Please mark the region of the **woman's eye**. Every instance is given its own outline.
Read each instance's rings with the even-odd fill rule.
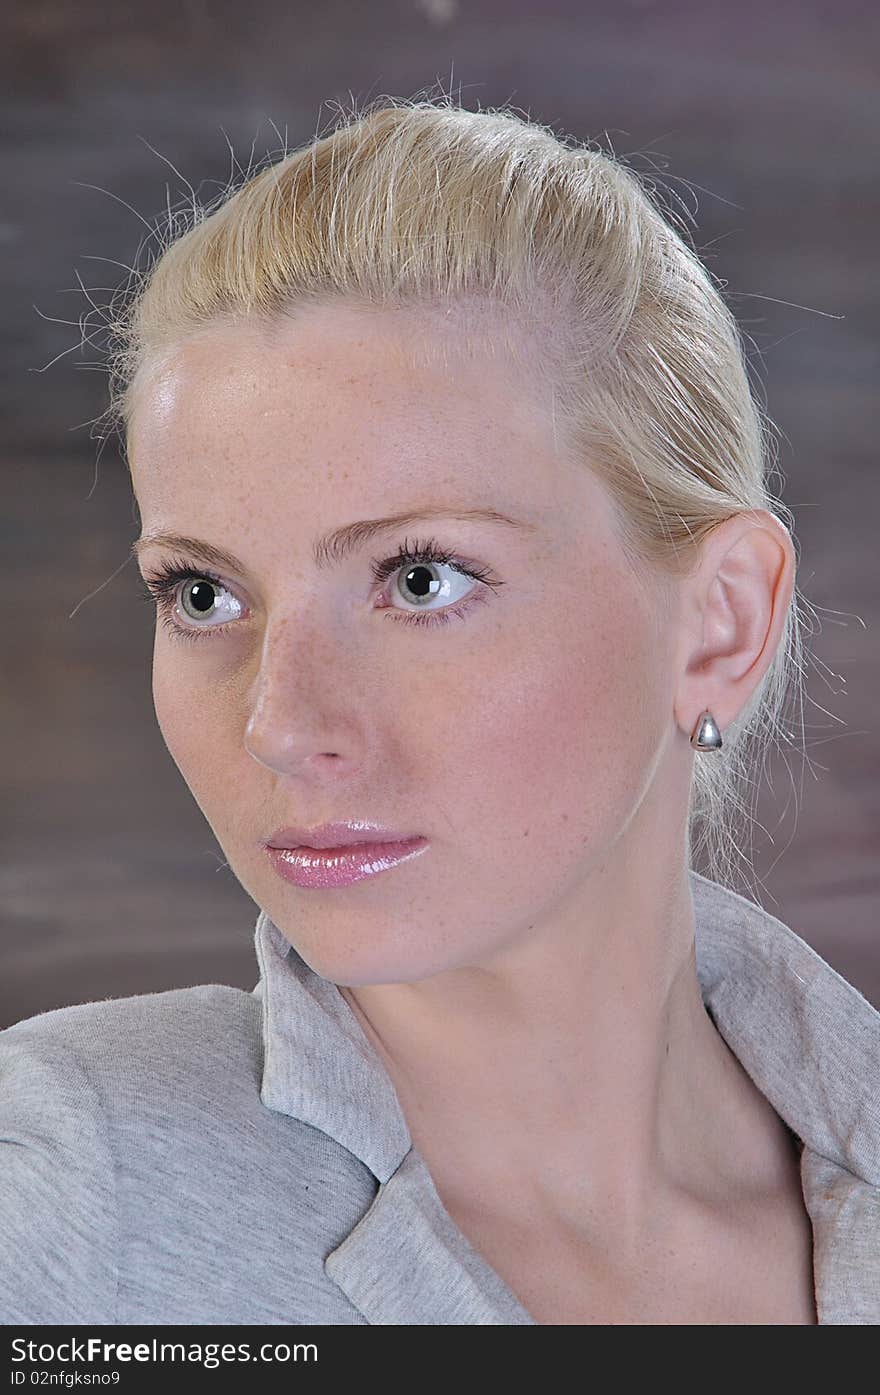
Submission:
[[[413,607],[426,610],[436,610],[455,603],[467,595],[474,587],[473,578],[449,564],[432,561],[421,561],[402,566],[394,576],[390,592],[392,597],[402,599],[406,604],[406,608]]]
[[[224,631],[228,620],[236,620],[242,614],[243,606],[226,586],[215,575],[197,572],[187,565],[179,563],[167,563],[143,577],[146,597],[155,603],[160,620],[171,637],[176,639],[197,640],[203,637],[212,637]],[[184,624],[174,617],[176,610],[184,617]],[[228,597],[228,603],[224,605],[222,596]]]
[[[421,625],[443,624],[452,619],[464,619],[474,605],[484,602],[492,590],[503,584],[480,565],[462,560],[449,552],[434,538],[406,540],[395,555],[373,562],[373,581],[384,586],[384,596],[389,602],[384,608],[390,619]]]
[[[192,580],[185,580],[178,588],[178,603],[182,612],[187,618],[195,621],[218,620],[222,623],[239,618],[243,609],[240,602],[218,582],[205,577],[199,577]],[[230,605],[224,606],[218,597],[224,593],[229,599]]]

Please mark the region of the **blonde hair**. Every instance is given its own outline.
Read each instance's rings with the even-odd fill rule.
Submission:
[[[472,112],[444,100],[383,99],[226,191],[209,207],[193,206],[188,228],[175,222],[152,265],[114,307],[108,421],[125,439],[134,411],[141,368],[185,336],[220,319],[276,320],[302,306],[341,298],[352,305],[467,314],[454,320],[469,344],[498,342],[497,319],[483,336],[469,311],[484,306],[500,313],[504,349],[531,362],[532,379],[552,394],[554,421],[573,455],[596,474],[612,501],[623,547],[633,568],[653,586],[687,575],[709,530],[741,510],[768,509],[792,532],[793,515],[768,489],[774,443],[769,420],[752,396],[740,330],[709,273],[646,181],[617,157],[564,139],[508,108]],[[687,823],[687,863],[732,886],[738,857],[752,870],[738,843],[738,827],[755,766],[777,735],[788,741],[785,706],[790,693],[802,710],[802,651],[796,586],[775,657],[743,713],[724,731],[722,753],[695,756]]]

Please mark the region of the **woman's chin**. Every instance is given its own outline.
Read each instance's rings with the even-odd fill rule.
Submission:
[[[373,942],[355,946],[329,945],[324,942],[316,944],[303,944],[291,939],[303,961],[318,975],[342,987],[356,988],[374,984],[417,982],[443,970],[449,965],[438,957],[432,959],[425,954],[423,947],[405,946],[381,946]]]

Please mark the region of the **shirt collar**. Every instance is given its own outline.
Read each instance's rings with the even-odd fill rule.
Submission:
[[[269,1108],[297,1118],[329,1135],[361,1160],[383,1184],[396,1170],[412,1145],[409,1133],[391,1078],[336,984],[314,972],[263,911],[256,923],[255,942],[261,977],[252,994],[262,999],[264,1061],[261,1100]]]

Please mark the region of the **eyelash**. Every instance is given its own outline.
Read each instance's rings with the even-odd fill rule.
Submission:
[[[190,628],[173,621],[172,610],[178,586],[189,580],[204,580],[221,589],[229,589],[219,576],[204,568],[196,570],[183,560],[175,559],[161,565],[142,578],[147,598],[155,603],[163,626],[173,638],[188,641],[224,633],[233,622],[207,629]],[[434,538],[423,540],[405,541],[396,554],[372,563],[372,577],[375,584],[380,584],[400,568],[427,562],[451,566],[458,572],[490,587],[501,586],[502,582],[491,579],[488,573],[479,567],[467,566],[445,550]],[[475,593],[442,611],[419,613],[402,612],[392,607],[392,619],[401,619],[406,623],[425,625],[444,624],[454,617],[462,618],[471,605],[485,600],[485,596]]]

